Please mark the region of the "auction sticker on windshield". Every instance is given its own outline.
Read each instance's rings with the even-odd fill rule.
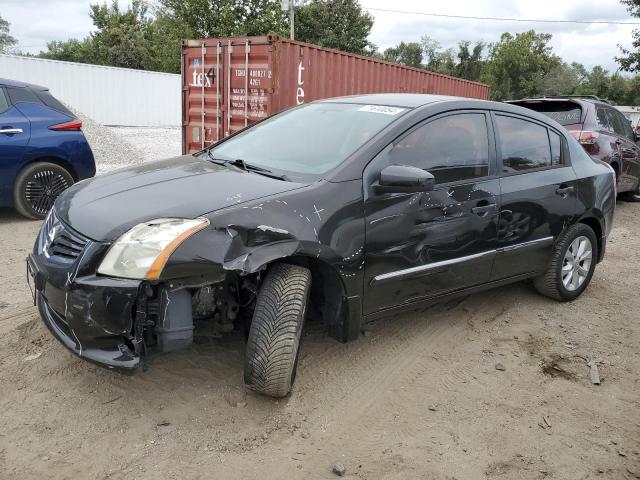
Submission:
[[[396,115],[405,111],[405,108],[392,107],[388,106],[372,105],[367,105],[358,109],[358,111],[361,111],[375,113],[379,113],[389,115]]]

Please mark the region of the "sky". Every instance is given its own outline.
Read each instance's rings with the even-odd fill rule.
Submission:
[[[444,18],[369,10],[376,20],[369,39],[382,50],[403,41],[417,41],[425,34],[438,41],[444,48],[455,47],[460,40],[493,42],[498,40],[501,33],[508,31],[514,33],[532,29],[553,34],[552,44],[554,52],[568,62],[578,61],[588,67],[600,64],[611,72],[619,68],[613,58],[620,53],[617,45],[630,46],[632,30],[640,25],[593,25],[562,23],[542,23]],[[638,18],[632,18],[618,0],[451,0],[447,2],[423,0],[360,0],[363,7],[452,15],[457,15],[528,19],[640,22]],[[105,0],[0,0],[0,16],[11,23],[11,34],[19,40],[18,49],[34,53],[45,49],[48,41],[85,37],[93,28],[88,14],[89,4]],[[128,0],[120,0],[121,7],[128,4]]]

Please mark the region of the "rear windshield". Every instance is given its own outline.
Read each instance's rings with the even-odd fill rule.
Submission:
[[[549,117],[564,126],[572,124],[581,123],[582,111],[580,105],[572,102],[565,102],[550,101],[546,102],[528,102],[518,103],[518,105],[525,107],[543,114]]]

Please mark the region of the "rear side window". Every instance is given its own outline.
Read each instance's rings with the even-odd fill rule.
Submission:
[[[496,120],[500,138],[500,144],[504,173],[514,173],[527,170],[548,167],[552,165],[551,147],[547,128],[525,120],[500,115],[496,115]]]
[[[4,90],[3,88],[0,88],[0,113],[7,111],[9,107],[8,101],[5,95]]]
[[[47,106],[62,113],[71,117],[75,116],[72,112],[59,101],[51,95],[49,91],[43,90],[36,90],[35,92],[39,99]]]
[[[7,92],[11,101],[14,105],[18,103],[33,103],[40,104],[42,103],[35,94],[30,88],[11,87],[7,87]]]
[[[551,118],[563,126],[574,124],[581,123],[582,111],[581,106],[573,102],[548,101],[539,103],[533,102],[524,102],[518,105],[534,110]]]
[[[549,136],[551,148],[551,161],[552,165],[562,165],[562,146],[561,139],[560,135],[550,130],[549,131]]]
[[[488,136],[485,115],[480,113],[465,113],[452,115],[436,119],[418,128],[395,144],[389,152],[389,160],[391,164],[414,166],[430,172],[435,178],[437,184],[448,183],[488,176],[489,155]]]

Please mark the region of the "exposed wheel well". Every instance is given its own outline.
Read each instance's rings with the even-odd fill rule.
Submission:
[[[586,217],[578,222],[589,226],[593,230],[596,237],[597,242],[598,256],[598,261],[600,261],[602,257],[602,227],[600,223],[597,218],[593,217]]]
[[[37,157],[31,160],[22,167],[22,169],[27,168],[27,167],[36,163],[43,163],[41,162],[51,163],[55,164],[63,168],[69,172],[73,178],[76,183],[78,180],[78,175],[72,165],[67,161],[59,157],[47,156]]]
[[[302,256],[295,256],[280,260],[281,262],[294,264],[306,267],[311,271],[312,276],[310,298],[312,313],[319,314],[326,325],[330,335],[340,341],[347,341],[345,325],[350,321],[350,314],[344,285],[340,276],[330,265],[323,261],[312,257]]]

